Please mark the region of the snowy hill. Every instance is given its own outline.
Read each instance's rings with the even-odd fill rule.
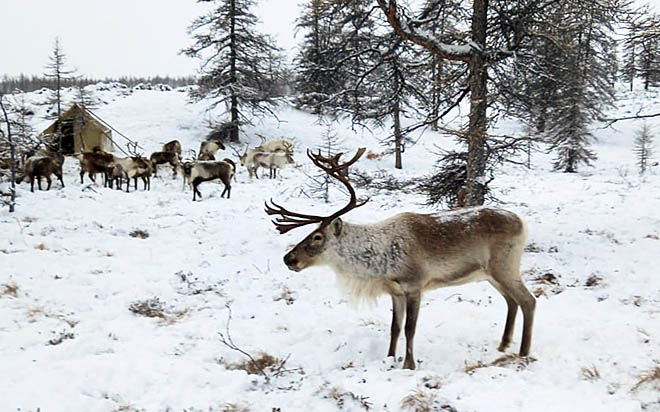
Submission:
[[[317,267],[297,274],[286,269],[281,256],[310,231],[310,227],[279,235],[263,210],[264,201],[271,198],[298,211],[319,214],[331,213],[347,201],[339,191],[332,192],[330,205],[304,195],[314,167],[303,153],[321,144],[326,128],[314,116],[285,107],[278,109],[279,121],[270,118],[245,130],[244,139],[255,145],[259,136],[295,138],[297,167],[284,169],[276,180],[252,180],[240,169],[229,200],[220,198],[222,184],[202,183],[203,200],[193,203],[191,190],[165,173],[152,180],[151,191],[118,192],[79,181],[77,159],[67,157],[63,190],[56,181],[50,191],[30,192],[27,183],[19,186],[16,213],[0,210],[0,405],[2,411],[363,411],[435,410],[442,411],[660,411],[660,280],[654,260],[660,250],[660,171],[656,168],[642,178],[637,173],[632,141],[640,124],[630,121],[595,130],[597,161],[577,174],[551,172],[552,154],[534,153],[532,169],[506,164],[492,185],[501,206],[525,217],[529,228],[528,246],[521,265],[526,285],[538,298],[530,363],[506,359],[496,350],[506,317],[506,303],[487,282],[430,291],[423,299],[415,342],[418,370],[402,370],[402,360],[386,358],[392,306],[384,296],[373,305],[352,306],[337,287],[331,270]],[[115,85],[96,85],[96,94],[103,103],[94,111],[122,133],[138,141],[149,154],[171,139],[179,139],[185,149],[198,149],[208,117],[203,103],[189,104],[183,90],[127,90]],[[361,159],[356,168],[372,173],[382,169],[402,180],[428,175],[435,159],[435,146],[452,146],[450,138],[428,133],[404,154],[404,171],[393,171],[393,158]],[[428,212],[423,195],[359,190],[359,197],[371,196],[371,202],[345,216],[350,222],[374,222],[402,211]],[[388,131],[354,132],[347,123],[332,126],[349,152],[362,145],[377,153],[384,149],[377,142]],[[636,113],[638,105],[658,103],[657,95],[623,94],[616,114]],[[250,375],[244,366],[248,359],[242,351],[264,363],[279,362],[281,367]],[[518,350],[522,330],[520,315],[509,354]],[[516,133],[518,125],[503,120],[498,127]],[[27,99],[35,105],[44,97],[35,91]],[[658,133],[660,121],[649,121]],[[42,120],[36,127],[39,131],[49,123]],[[234,155],[229,148],[221,157]]]

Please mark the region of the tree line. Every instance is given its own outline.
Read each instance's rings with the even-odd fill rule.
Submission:
[[[150,76],[146,77],[134,76],[128,76],[97,78],[82,76],[69,79],[65,79],[61,81],[60,87],[64,88],[73,87],[83,87],[101,82],[106,83],[112,83],[117,82],[132,87],[142,84],[165,84],[174,88],[187,86],[197,84],[197,79],[195,75],[189,76],[172,77],[168,76]],[[57,79],[50,77],[46,74],[38,75],[28,75],[23,74],[16,76],[11,76],[5,75],[0,78],[0,92],[6,94],[10,94],[17,90],[28,92],[39,90],[43,88],[54,90],[57,88]]]

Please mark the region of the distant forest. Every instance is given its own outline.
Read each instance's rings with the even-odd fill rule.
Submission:
[[[73,79],[61,79],[62,87],[84,86],[101,82],[118,82],[126,85],[132,87],[141,83],[162,84],[167,84],[174,88],[179,87],[196,84],[197,80],[196,76],[178,77],[161,76],[147,77],[143,77],[124,76],[117,78],[109,78],[99,79],[80,77]],[[5,75],[0,80],[0,93],[7,94],[12,94],[16,89],[26,92],[37,90],[42,88],[57,89],[56,78],[43,76],[29,76],[23,75],[12,77]]]

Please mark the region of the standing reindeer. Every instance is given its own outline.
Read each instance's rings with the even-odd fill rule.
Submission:
[[[271,200],[271,205],[266,204],[266,214],[280,216],[273,222],[280,233],[312,223],[320,223],[316,229],[284,256],[284,262],[290,270],[299,271],[312,266],[327,265],[337,274],[340,281],[357,297],[372,297],[388,293],[392,300],[393,312],[388,356],[395,356],[397,343],[405,314],[406,353],[403,368],[415,369],[416,365],[413,354],[413,343],[422,291],[483,280],[489,281],[503,296],[508,307],[504,332],[498,350],[503,351],[511,344],[518,305],[522,310],[524,319],[520,356],[527,356],[530,352],[535,304],[535,299],[521,281],[519,269],[526,238],[525,223],[516,214],[500,209],[481,207],[432,214],[402,213],[376,223],[364,225],[344,222],[340,217],[353,209],[364,205],[367,200],[358,203],[354,189],[341,172],[357,161],[366,149],[360,148],[354,157],[346,163],[339,164],[340,154],[327,158],[317,154],[307,153],[314,164],[344,184],[350,193],[350,202],[338,211],[328,216],[308,215],[289,211]]]

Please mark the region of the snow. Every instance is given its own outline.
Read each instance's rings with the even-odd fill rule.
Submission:
[[[294,138],[297,167],[284,169],[276,180],[252,180],[240,169],[229,200],[220,198],[222,184],[202,183],[203,200],[193,203],[191,190],[165,172],[152,181],[151,191],[118,192],[79,180],[77,160],[66,158],[64,189],[55,181],[51,190],[30,192],[27,183],[19,185],[16,213],[0,209],[0,409],[10,411],[221,411],[232,405],[256,411],[309,411],[360,410],[401,411],[403,399],[415,394],[425,394],[433,411],[449,404],[458,411],[660,411],[660,383],[656,380],[635,387],[642,377],[660,366],[660,286],[655,259],[660,249],[660,179],[657,166],[641,178],[637,172],[632,142],[639,123],[628,121],[593,130],[600,140],[593,146],[600,159],[577,174],[551,172],[552,154],[534,153],[532,169],[506,164],[491,185],[502,206],[526,218],[530,244],[522,262],[525,283],[532,292],[539,292],[530,365],[487,366],[503,355],[496,350],[504,325],[506,306],[499,294],[485,282],[431,291],[424,296],[415,341],[416,371],[401,370],[402,360],[386,358],[391,315],[389,298],[381,298],[372,306],[352,306],[336,286],[334,274],[327,268],[312,268],[299,273],[288,271],[281,258],[312,229],[302,228],[280,236],[263,210],[264,201],[271,198],[289,209],[321,215],[340,208],[347,199],[338,191],[332,192],[330,205],[303,195],[314,169],[304,152],[321,144],[326,128],[313,116],[282,106],[276,119],[266,119],[246,129],[244,139],[257,144],[259,136]],[[209,117],[204,102],[189,104],[183,91],[131,90],[105,84],[95,93],[105,103],[93,111],[122,133],[140,142],[147,154],[176,137],[186,149],[198,149]],[[392,158],[359,161],[356,167],[371,173],[383,169],[401,179],[421,178],[432,169],[435,146],[452,146],[450,138],[428,134],[404,153],[404,171],[394,171]],[[431,212],[422,195],[358,190],[358,197],[372,200],[345,217],[353,223],[375,222],[403,211]],[[231,367],[248,359],[222,342],[220,333],[255,358],[263,352],[286,362],[281,373],[268,372],[268,378]],[[378,141],[387,130],[353,131],[347,123],[337,123],[335,131],[351,151],[362,145],[376,153],[383,150]],[[640,104],[658,104],[656,96],[639,92],[622,94],[615,114],[636,113]],[[129,310],[142,302],[160,310],[160,317],[146,317]],[[511,134],[521,129],[515,122],[501,120],[497,128]],[[510,353],[517,352],[522,328],[520,314]],[[44,95],[29,93],[27,101],[37,104]],[[398,356],[403,357],[404,337],[399,340]],[[483,365],[467,374],[466,366]],[[39,120],[37,130],[49,123]]]

